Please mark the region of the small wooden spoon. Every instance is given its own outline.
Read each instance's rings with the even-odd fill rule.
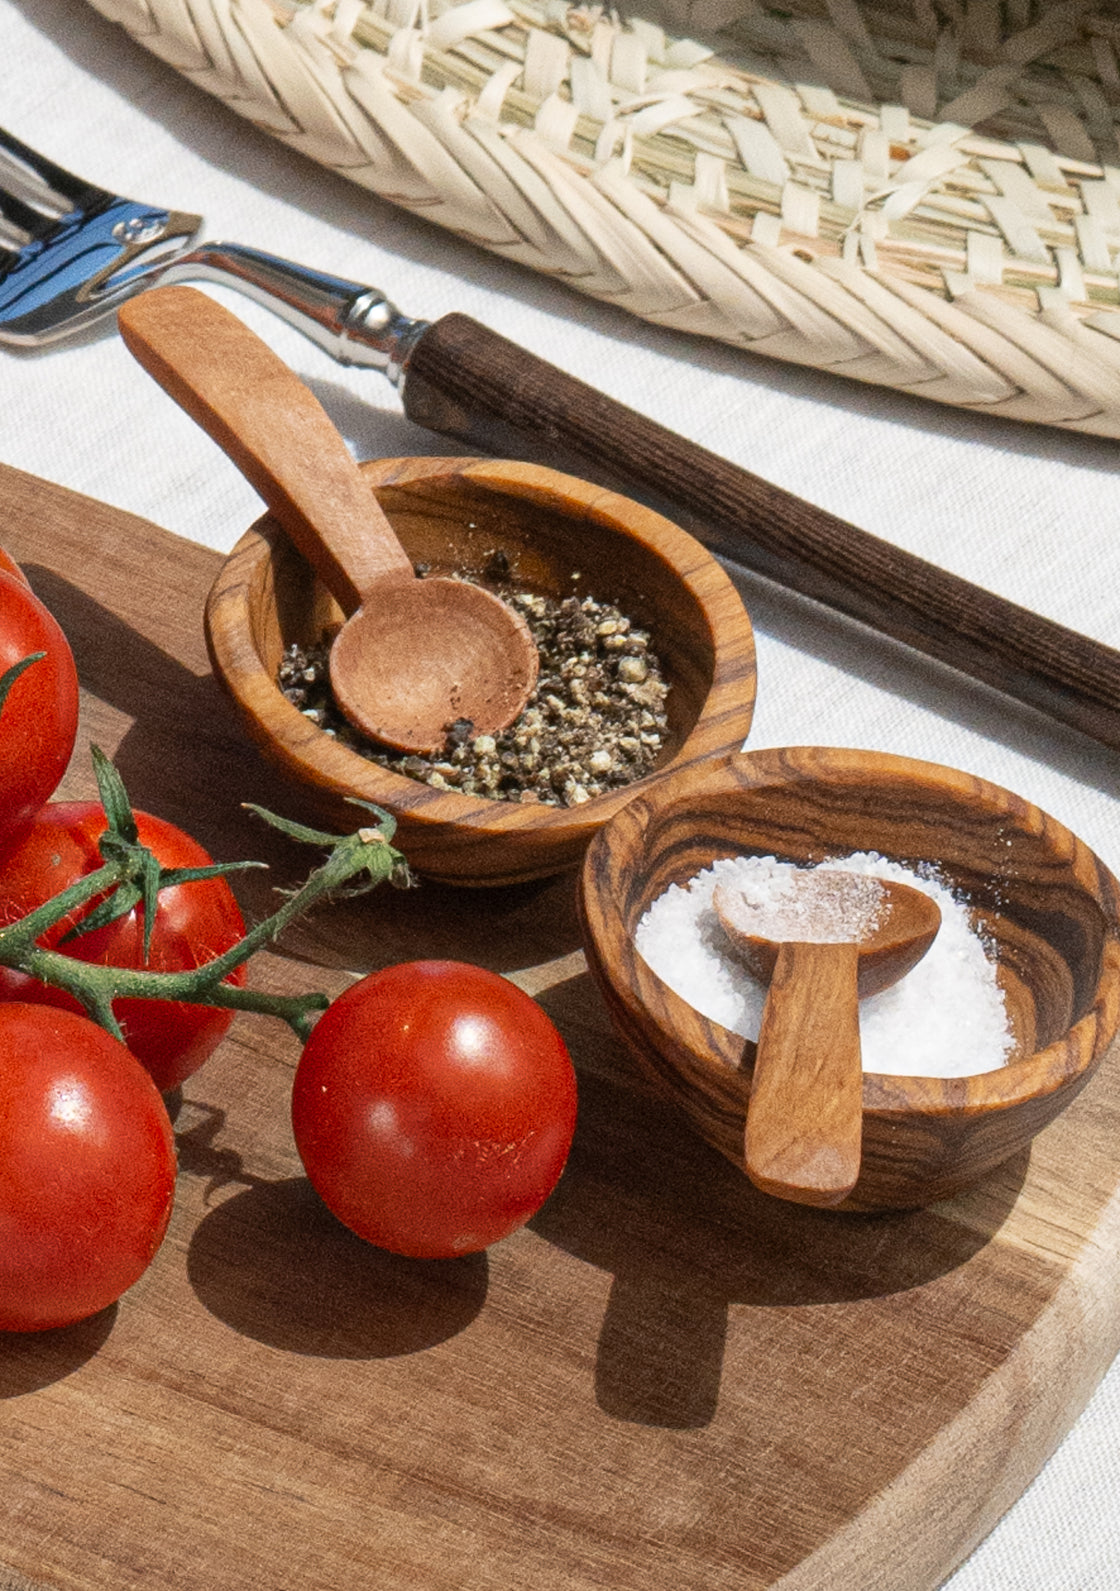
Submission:
[[[440,748],[453,721],[470,720],[477,733],[493,733],[508,726],[521,712],[537,678],[538,656],[525,620],[489,590],[449,576],[420,580],[341,436],[309,389],[246,325],[208,296],[189,287],[169,286],[147,292],[122,305],[117,316],[124,341],[143,367],[230,456],[349,615],[329,654],[331,685],[342,712],[364,735],[405,752],[429,753]]]
[[[768,985],[747,1110],[744,1163],[750,1180],[765,1191],[795,1202],[823,1207],[839,1203],[851,1192],[859,1176],[862,1128],[862,1075],[858,999],[883,990],[905,975],[925,954],[940,927],[940,909],[929,896],[911,887],[838,870],[794,872],[780,902],[755,903],[733,885],[717,884],[712,903],[722,928],[757,977]]]

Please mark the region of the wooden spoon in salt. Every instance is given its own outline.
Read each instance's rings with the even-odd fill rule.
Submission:
[[[508,726],[522,711],[537,677],[537,650],[524,619],[492,592],[460,579],[417,577],[411,561],[338,432],[310,390],[244,323],[212,299],[190,287],[168,286],[143,293],[122,306],[117,317],[124,341],[143,367],[230,456],[350,616],[333,642],[329,662],[331,685],[342,712],[365,736],[399,750],[427,754],[443,746],[452,722],[469,719],[476,733],[494,733]]]
[[[768,986],[747,1110],[745,1157],[747,1175],[758,1188],[787,1200],[820,1207],[838,1204],[851,1192],[859,1176],[862,1127],[862,1076],[858,1000],[893,985],[921,959],[937,934],[941,918],[937,903],[919,889],[841,870],[794,871],[781,895],[753,901],[743,889],[722,882],[713,891],[713,906],[722,928],[755,975]]]

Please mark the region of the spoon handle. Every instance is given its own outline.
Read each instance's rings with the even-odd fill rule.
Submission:
[[[233,460],[345,610],[353,611],[381,584],[414,578],[413,567],[339,433],[313,394],[279,357],[238,318],[205,294],[184,286],[166,286],[143,293],[122,305],[117,316],[124,341],[140,364]]]
[[[854,942],[781,944],[762,1019],[747,1111],[744,1164],[750,1180],[764,1191],[803,1205],[830,1206],[841,1202],[854,1188],[860,1169],[862,1121],[862,1078],[857,987],[858,947]]]

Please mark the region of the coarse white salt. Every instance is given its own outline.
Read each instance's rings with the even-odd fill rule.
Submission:
[[[997,1069],[1010,1059],[1013,1042],[994,966],[971,924],[968,905],[931,871],[920,873],[870,851],[820,862],[818,870],[836,869],[909,885],[933,897],[941,912],[941,927],[926,956],[896,985],[859,1003],[863,1070],[898,1075],[963,1076]],[[756,903],[780,898],[796,865],[771,857],[741,856],[719,859],[684,885],[672,885],[645,911],[635,933],[636,948],[656,975],[703,1015],[748,1040],[757,1041],[767,991],[735,953],[716,916],[711,897],[718,883],[743,891]]]

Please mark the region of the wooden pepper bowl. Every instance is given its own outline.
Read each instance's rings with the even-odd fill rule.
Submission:
[[[538,466],[481,459],[413,458],[369,462],[362,467],[409,555],[436,573],[479,570],[496,548],[505,553],[519,587],[556,596],[587,594],[612,601],[650,632],[668,682],[669,737],[657,772],[742,747],[753,713],[756,678],[752,629],[738,593],[718,563],[694,538],[648,508],[585,482]],[[248,730],[271,759],[304,788],[308,812],[333,828],[349,832],[361,819],[348,796],[379,804],[398,818],[397,842],[419,873],[464,885],[501,885],[547,876],[577,865],[592,835],[655,775],[572,808],[494,801],[433,788],[370,762],[314,725],[285,699],[275,680],[285,645],[317,641],[344,617],[273,520],[265,516],[240,540],[219,574],[206,605],[206,632],[213,665],[243,713]]]
[[[868,849],[910,866],[929,862],[973,904],[975,926],[993,948],[1014,1039],[1013,1058],[1000,1070],[953,1078],[864,1074],[861,1176],[842,1209],[914,1208],[951,1195],[1009,1158],[1072,1101],[1094,1071],[1120,1024],[1120,886],[1101,861],[1067,829],[1029,803],[979,778],[913,759],[848,750],[804,747],[734,755],[671,774],[638,795],[601,830],[588,850],[581,876],[580,905],[588,961],[620,1036],[650,1079],[680,1105],[700,1136],[742,1167],[745,1114],[755,1046],[695,1011],[657,977],[634,949],[634,932],[646,909],[671,883],[684,884],[718,858],[754,853],[804,865]]]

